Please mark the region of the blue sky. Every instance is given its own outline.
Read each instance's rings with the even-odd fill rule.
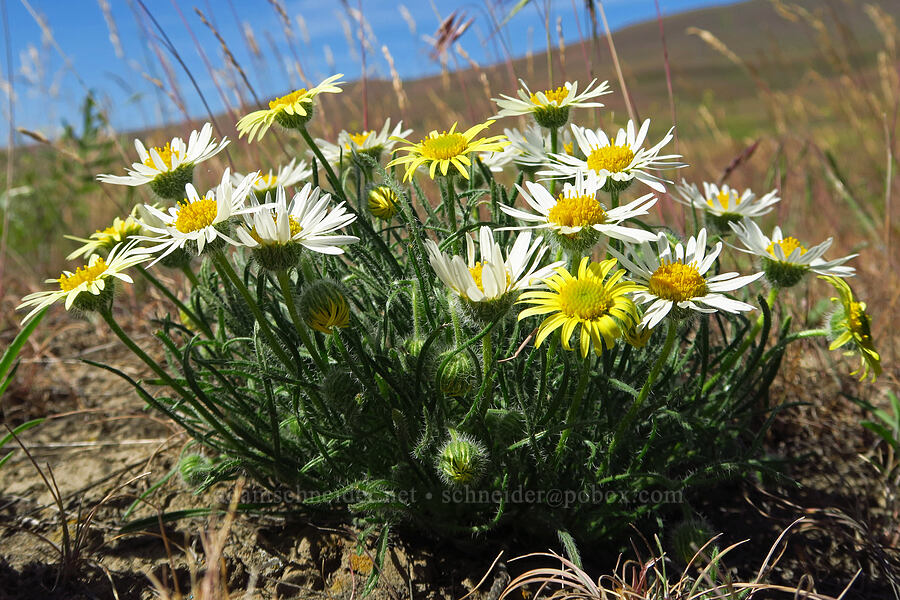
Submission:
[[[149,36],[159,35],[137,0],[5,0],[10,30],[16,126],[56,135],[63,121],[78,123],[80,106],[89,89],[97,96],[117,130],[132,130],[180,120],[184,117],[176,103],[148,80],[154,77],[172,89]],[[353,23],[341,0],[281,0],[290,21],[292,40],[288,41],[280,18],[269,0],[142,0],[178,51],[214,112],[222,111],[224,104],[214,80],[194,42],[195,37],[213,68],[224,72],[225,58],[219,44],[194,11],[198,7],[219,31],[261,97],[279,95],[304,84],[288,63],[296,58],[313,84],[336,71],[352,80],[362,75],[357,40],[348,46],[346,30]],[[429,57],[428,44],[422,37],[434,34],[441,18],[459,10],[475,20],[459,42],[479,65],[497,61],[500,42],[492,31],[486,0],[362,0],[362,11],[369,26],[368,74],[388,78],[390,70],[380,48],[386,44],[403,79],[438,73],[441,66]],[[504,40],[514,57],[546,48],[542,9],[546,0],[536,0],[510,20],[504,30]],[[554,45],[558,17],[567,43],[579,40],[579,27],[587,34],[589,26],[583,0],[553,0],[549,6]],[[656,17],[654,0],[606,0],[604,4],[612,29]],[[180,65],[168,54],[172,73],[183,92],[183,104],[190,117],[201,117],[207,113]],[[730,3],[735,0],[659,0],[663,16],[705,6]],[[0,144],[5,145],[8,133],[8,72],[3,50],[3,79],[0,83]],[[502,18],[516,0],[491,1]],[[250,28],[262,57],[252,54],[244,32]],[[114,21],[119,43],[112,42],[106,15]],[[52,42],[37,22],[41,19],[53,34]],[[350,8],[357,8],[359,0],[349,0]]]

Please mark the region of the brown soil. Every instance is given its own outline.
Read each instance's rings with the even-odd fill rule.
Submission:
[[[225,531],[221,516],[215,523],[204,517],[187,518],[136,533],[120,534],[123,516],[136,497],[169,473],[188,440],[168,422],[145,410],[127,383],[109,373],[80,361],[85,358],[113,365],[136,377],[144,374],[129,354],[102,328],[55,312],[39,329],[44,332],[26,353],[15,382],[0,404],[5,422],[13,426],[35,417],[49,417],[45,423],[21,436],[39,466],[57,481],[70,531],[91,511],[95,511],[83,547],[66,571],[51,544],[61,544],[60,512],[34,466],[21,451],[0,471],[0,600],[35,598],[156,598],[151,576],[168,592],[189,590],[193,573],[203,573],[205,533]],[[808,349],[788,356],[783,375],[772,391],[772,398],[794,398],[808,403],[785,411],[776,420],[768,445],[771,453],[796,459],[784,468],[791,480],[763,480],[717,490],[697,504],[713,532],[722,532],[721,547],[746,539],[727,562],[744,580],[753,576],[777,536],[799,516],[806,519],[794,527],[786,552],[769,578],[772,583],[814,585],[819,592],[835,596],[860,572],[846,598],[896,598],[900,501],[896,485],[880,479],[865,458],[875,458],[876,439],[858,425],[863,413],[845,396],[861,389],[848,380],[823,380],[822,356]],[[372,566],[373,547],[360,547],[354,525],[315,517],[284,519],[238,514],[223,549],[223,580],[237,599],[251,588],[254,598],[328,597],[351,598],[360,596]],[[485,542],[464,547],[439,546],[411,535],[395,536],[374,597],[395,600],[403,598],[461,598],[485,578],[474,598],[492,597],[508,579],[505,570],[490,567],[503,542]],[[176,476],[149,495],[128,518],[152,517],[169,511],[219,506],[228,501],[233,487],[224,485],[198,497]],[[583,549],[592,559],[586,570],[595,577],[613,570],[617,559],[598,549]],[[504,560],[528,551],[545,551],[545,547],[505,548]],[[524,562],[508,565],[513,577],[525,569]],[[0,348],[13,335],[0,336]]]

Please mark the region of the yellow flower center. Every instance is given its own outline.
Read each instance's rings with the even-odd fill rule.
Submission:
[[[719,192],[717,196],[708,199],[707,203],[711,208],[715,208],[715,202],[724,210],[729,210],[732,197],[734,200],[734,208],[736,209],[740,203],[740,197],[724,190]]]
[[[93,265],[87,265],[77,268],[74,274],[69,276],[61,275],[58,279],[59,284],[62,291],[69,292],[75,289],[83,283],[89,283],[97,280],[108,269],[105,261],[99,257]]]
[[[868,317],[865,312],[865,304],[860,302],[852,301],[849,306],[847,317],[847,322],[850,330],[864,339],[870,337],[868,323]]]
[[[260,175],[256,180],[254,185],[259,186],[264,186],[267,188],[271,188],[275,186],[277,180],[277,176],[273,174],[269,173],[269,174]]]
[[[550,103],[555,103],[558,107],[568,94],[568,90],[564,87],[560,86],[555,89],[542,91],[549,104]],[[547,106],[538,97],[536,93],[532,93],[529,98],[533,104],[540,106]]]
[[[301,88],[284,96],[271,100],[269,103],[270,110],[278,110],[295,104],[308,93],[305,88]]]
[[[349,134],[349,137],[353,144],[357,146],[362,147],[368,137],[374,133],[373,131],[366,131],[364,132]],[[351,149],[351,145],[349,143],[345,145],[349,151]]]
[[[574,156],[574,142],[569,142],[571,143],[564,143],[563,146],[564,153],[570,156]]]
[[[775,247],[776,245],[780,246],[785,257],[788,257],[795,249],[800,248],[801,255],[806,253],[807,249],[801,245],[797,239],[791,236],[783,239],[780,241],[774,241],[769,244],[767,248],[768,253],[775,257]]]
[[[468,146],[468,141],[465,136],[459,133],[451,133],[443,132],[443,133],[423,139],[420,143],[420,152],[422,156],[434,160],[445,160],[450,159],[465,153]]]
[[[484,264],[481,262],[476,262],[475,267],[469,267],[469,271],[473,278],[476,285],[478,289],[484,292],[484,289],[482,280],[482,276]],[[510,275],[508,271],[506,273],[506,283],[508,288],[511,281]]]
[[[662,299],[678,302],[705,295],[707,291],[707,283],[696,267],[694,262],[686,264],[680,262],[663,262],[649,279],[649,289],[651,293]]]
[[[158,153],[160,158],[166,167],[171,170],[172,166],[173,151],[169,142],[163,148],[157,147],[150,148],[154,150]],[[148,155],[144,162],[145,165],[152,168],[157,168],[152,157]],[[174,156],[178,156],[177,151]]]
[[[188,233],[203,229],[213,224],[217,214],[217,204],[214,198],[207,197],[193,202],[183,201],[178,208],[175,224],[175,228],[182,233]]]
[[[598,200],[593,196],[586,196],[568,197],[561,193],[558,199],[557,204],[551,208],[548,214],[548,220],[560,226],[577,227],[588,227],[595,224],[603,224],[606,220],[606,214]]]
[[[634,153],[629,146],[625,145],[621,146],[612,145],[608,146],[601,146],[593,149],[587,159],[587,164],[588,168],[596,172],[605,171],[612,173],[622,172],[629,166],[634,158]]]
[[[559,289],[559,303],[561,310],[566,316],[586,320],[597,319],[607,314],[609,310],[613,305],[613,301],[609,296],[608,291],[601,280],[587,279],[572,280]]]

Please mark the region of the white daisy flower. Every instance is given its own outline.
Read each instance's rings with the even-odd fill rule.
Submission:
[[[275,173],[270,169],[267,174],[260,174],[252,184],[251,189],[261,200],[265,198],[266,192],[275,192],[277,186],[292,187],[313,175],[310,164],[305,160],[298,161],[295,157],[286,165],[281,165]],[[236,186],[243,180],[245,175],[235,172],[232,176],[232,184]]]
[[[562,261],[540,267],[540,262],[548,250],[543,244],[541,236],[532,241],[531,231],[520,233],[505,258],[501,246],[494,240],[492,229],[483,225],[479,231],[480,262],[477,258],[472,235],[465,236],[467,248],[467,262],[460,256],[451,256],[441,251],[437,243],[430,240],[424,240],[432,267],[441,281],[461,298],[474,316],[480,320],[492,320],[498,313],[507,311],[520,291],[539,284],[542,279],[549,276],[555,268],[562,265]]]
[[[138,240],[125,244],[120,244],[114,247],[106,258],[93,254],[85,265],[73,271],[63,271],[59,278],[46,280],[46,283],[58,283],[59,289],[38,292],[26,295],[16,310],[33,307],[22,320],[23,326],[42,310],[64,298],[66,311],[74,305],[77,309],[88,311],[108,308],[111,303],[115,279],[133,284],[132,278],[122,271],[152,258],[136,248]]]
[[[135,139],[135,145],[140,161],[133,163],[126,176],[102,174],[97,176],[98,180],[105,183],[134,186],[149,184],[155,193],[164,198],[173,199],[183,195],[184,186],[192,180],[194,166],[210,158],[225,148],[229,142],[226,137],[217,143],[212,137],[212,126],[207,122],[199,132],[194,131],[190,134],[187,144],[179,137],[174,138],[163,147],[151,147],[149,152],[139,139]]]
[[[843,264],[859,255],[853,254],[835,260],[827,261],[822,258],[833,242],[832,237],[819,244],[807,249],[794,237],[784,237],[780,227],[775,227],[771,238],[767,237],[755,222],[746,219],[739,224],[731,223],[731,228],[745,247],[738,249],[760,257],[767,280],[775,286],[785,288],[795,285],[810,271],[822,275],[829,275],[841,277],[850,277],[855,275],[855,268]]]
[[[356,220],[356,216],[348,211],[342,202],[336,206],[331,206],[331,194],[321,194],[320,188],[307,183],[292,199],[288,205],[284,188],[278,185],[274,204],[261,205],[251,198],[252,209],[244,213],[244,224],[237,229],[237,236],[244,245],[251,248],[279,245],[298,244],[307,249],[325,254],[339,255],[345,251],[339,246],[359,242],[357,236],[336,234],[337,230],[344,228]]]
[[[259,205],[246,206],[245,202],[253,183],[259,176],[258,171],[244,177],[237,186],[232,186],[230,170],[226,169],[220,184],[201,198],[192,184],[186,185],[187,198],[164,212],[153,206],[144,205],[144,214],[150,217],[143,219],[145,228],[159,236],[140,238],[155,243],[145,250],[149,253],[160,253],[151,266],[180,248],[201,254],[207,245],[220,240],[235,245],[240,244],[227,235],[227,223],[233,217],[260,210],[264,207]]]
[[[593,131],[573,124],[572,129],[578,149],[584,158],[562,153],[552,154],[549,169],[537,173],[554,178],[570,178],[580,171],[590,171],[598,177],[605,190],[625,190],[635,179],[664,194],[666,180],[649,172],[687,166],[676,161],[681,155],[660,155],[660,150],[674,138],[672,127],[657,145],[647,148],[643,147],[650,124],[649,119],[644,121],[637,131],[633,121],[629,121],[625,129],[620,129],[614,139],[610,139],[602,130]]]
[[[520,132],[517,128],[505,129],[504,132],[510,142],[510,146],[505,149],[506,152],[514,155],[514,161],[521,169],[534,172],[538,167],[551,163],[551,138],[549,133],[544,133],[541,127],[533,125]],[[570,130],[566,129],[559,132],[558,141],[560,153],[574,154],[574,141]]]
[[[716,228],[715,234],[731,233],[727,223],[737,222],[745,218],[754,218],[759,217],[770,212],[775,204],[780,200],[776,189],[758,198],[749,188],[742,193],[726,184],[721,186],[712,183],[704,182],[702,192],[696,184],[689,184],[683,179],[681,185],[677,186],[678,195],[674,196],[676,200],[693,208],[702,210],[708,222]]]
[[[602,235],[629,243],[639,243],[657,239],[657,234],[645,230],[621,225],[626,220],[645,215],[658,200],[651,194],[645,195],[625,205],[608,209],[596,198],[601,187],[600,180],[590,174],[586,176],[579,171],[576,175],[574,184],[567,182],[559,196],[555,197],[542,185],[532,182],[525,182],[525,188],[517,186],[525,201],[537,214],[501,204],[500,209],[509,216],[530,223],[526,225],[504,228],[513,230],[528,229],[549,229],[554,235],[554,239],[568,250],[584,250],[596,244]]]
[[[515,155],[511,150],[511,146],[507,146],[501,151],[479,153],[478,157],[482,164],[486,167],[493,173],[498,173],[503,172],[504,168],[514,161]]]
[[[613,248],[609,250],[629,271],[636,281],[645,285],[647,289],[633,293],[635,303],[650,304],[644,311],[641,327],[652,329],[667,315],[675,309],[677,318],[686,317],[688,309],[703,313],[711,313],[720,310],[733,313],[752,310],[754,306],[727,297],[721,292],[730,292],[742,287],[762,277],[764,273],[742,276],[735,272],[729,272],[706,278],[705,275],[715,262],[722,249],[722,242],[718,242],[709,254],[706,247],[707,237],[706,229],[701,229],[696,238],[691,237],[685,246],[679,243],[672,247],[666,234],[662,232],[658,234],[655,251],[650,242],[645,242],[628,258]]]
[[[309,89],[301,88],[281,97],[275,98],[268,103],[270,109],[264,109],[252,112],[241,118],[236,125],[240,138],[247,133],[249,142],[253,142],[254,136],[258,142],[275,122],[288,129],[298,129],[304,127],[313,114],[315,97],[323,93],[338,93],[342,91],[339,86],[344,82],[338,81],[344,74],[337,74],[323,80],[320,84]]]
[[[603,107],[603,103],[586,101],[611,92],[606,80],[593,89],[596,79],[590,82],[582,93],[578,94],[578,82],[567,82],[562,86],[552,89],[532,93],[525,82],[520,79],[521,88],[517,91],[518,99],[501,94],[501,98],[493,98],[500,109],[495,118],[511,116],[532,115],[536,122],[543,127],[550,129],[557,129],[567,123],[571,107]]]
[[[371,130],[352,133],[342,130],[338,135],[336,144],[320,138],[315,140],[325,159],[332,165],[338,165],[343,157],[344,162],[351,159],[354,151],[359,154],[368,155],[378,162],[384,153],[390,153],[399,139],[404,139],[411,133],[413,129],[402,129],[402,120],[391,130],[391,118],[387,118],[380,131]],[[312,151],[308,151],[309,156],[313,155]]]

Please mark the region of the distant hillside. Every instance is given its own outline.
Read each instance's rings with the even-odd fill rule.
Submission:
[[[696,10],[663,17],[675,98],[679,110],[691,110],[705,98],[715,98],[718,103],[746,107],[756,102],[757,91],[749,75],[698,37],[687,32],[691,27],[710,31],[734,53],[753,67],[773,90],[793,89],[811,69],[825,74],[838,72],[828,63],[845,59],[858,70],[861,78],[874,63],[876,49],[883,46],[883,40],[863,7],[872,4],[900,22],[900,0],[873,0],[861,3],[850,0],[796,0],[789,5],[799,5],[823,21],[826,28],[822,35],[802,21],[792,21],[779,13],[777,1],[754,0]],[[451,122],[448,113],[466,123],[484,118],[496,111],[488,95],[515,94],[517,84],[505,63],[477,70],[472,68],[450,74],[403,82],[411,104],[403,119],[418,131]],[[618,30],[613,36],[629,90],[642,117],[653,115],[666,121],[670,112],[658,21],[653,20]],[[623,111],[625,107],[604,35],[566,48],[563,56],[555,49],[553,64],[553,86],[567,80],[589,81],[591,76],[609,80],[615,94],[603,98],[611,111]],[[401,117],[390,81],[369,81],[369,110],[374,122],[386,116]],[[337,100],[328,99],[341,115],[333,120],[349,128],[361,128],[361,86],[353,84]],[[549,84],[546,53],[512,60],[514,75],[525,79],[534,90]],[[488,94],[479,71],[487,78]]]

